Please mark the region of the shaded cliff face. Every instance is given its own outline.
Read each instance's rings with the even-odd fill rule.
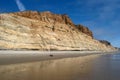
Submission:
[[[111,43],[105,40],[99,40],[99,41],[107,46],[111,46]]]
[[[0,49],[8,49],[19,50],[17,49],[24,50],[22,49],[29,50],[98,50],[105,51],[114,50],[116,49],[111,46],[107,46],[96,40],[92,38],[92,32],[89,31],[88,28],[86,28],[82,27],[82,29],[75,26],[74,24],[67,15],[60,15],[54,14],[50,12],[40,12],[42,13],[35,11],[25,11],[23,12],[12,13],[6,14],[0,14]]]
[[[76,26],[78,29],[80,31],[86,34],[87,35],[92,37],[93,39],[93,35],[92,31],[89,30],[88,27],[86,27],[82,25],[78,24],[80,25],[76,25]]]

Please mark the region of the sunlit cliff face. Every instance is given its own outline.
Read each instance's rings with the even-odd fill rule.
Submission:
[[[0,35],[0,48],[3,49],[23,50],[96,50],[105,51],[116,50],[111,46],[107,46],[94,39],[93,40],[92,32],[87,28],[83,26],[76,26],[66,14],[62,15],[54,14],[50,12],[40,12],[42,13],[35,11],[26,11],[22,12],[13,13],[5,14],[0,14]]]

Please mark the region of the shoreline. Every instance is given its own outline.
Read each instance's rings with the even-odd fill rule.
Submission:
[[[61,59],[68,58],[77,57],[90,55],[99,54],[109,54],[113,53],[112,54],[116,52],[108,52],[94,51],[0,51],[0,65],[16,64],[19,63],[31,62],[40,61],[52,60]]]

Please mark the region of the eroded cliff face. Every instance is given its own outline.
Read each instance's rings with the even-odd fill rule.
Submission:
[[[25,11],[21,12],[11,13],[13,14],[24,17],[32,19],[46,22],[55,23],[57,22],[70,25],[73,26],[74,26],[74,25],[68,16],[65,14],[62,15],[54,14],[48,11],[44,12],[32,11]]]
[[[80,31],[86,34],[87,35],[92,37],[93,39],[93,35],[92,31],[89,30],[88,27],[86,27],[82,25],[78,24],[80,25],[76,25],[76,26],[78,29]]]
[[[99,40],[101,43],[106,45],[107,46],[111,46],[111,43],[105,40]]]
[[[81,27],[79,28],[75,26],[75,25],[70,19],[67,15],[60,15],[54,14],[50,12],[45,12],[29,11],[25,11],[23,12],[12,13],[6,14],[0,14],[0,49],[4,49],[23,50],[23,49],[28,50],[97,50],[106,51],[115,50],[115,48],[111,46],[107,46],[94,39],[93,40],[92,32],[90,32],[88,28]]]

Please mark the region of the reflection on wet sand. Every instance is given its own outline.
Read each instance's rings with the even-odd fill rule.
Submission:
[[[37,62],[25,63],[19,64],[3,65],[0,66],[0,80],[83,80],[81,79],[88,80],[89,78],[89,76],[88,76],[91,71],[91,64],[90,64],[93,60],[99,56],[100,55],[88,55],[90,56],[79,57],[69,58],[54,60],[43,61]]]

